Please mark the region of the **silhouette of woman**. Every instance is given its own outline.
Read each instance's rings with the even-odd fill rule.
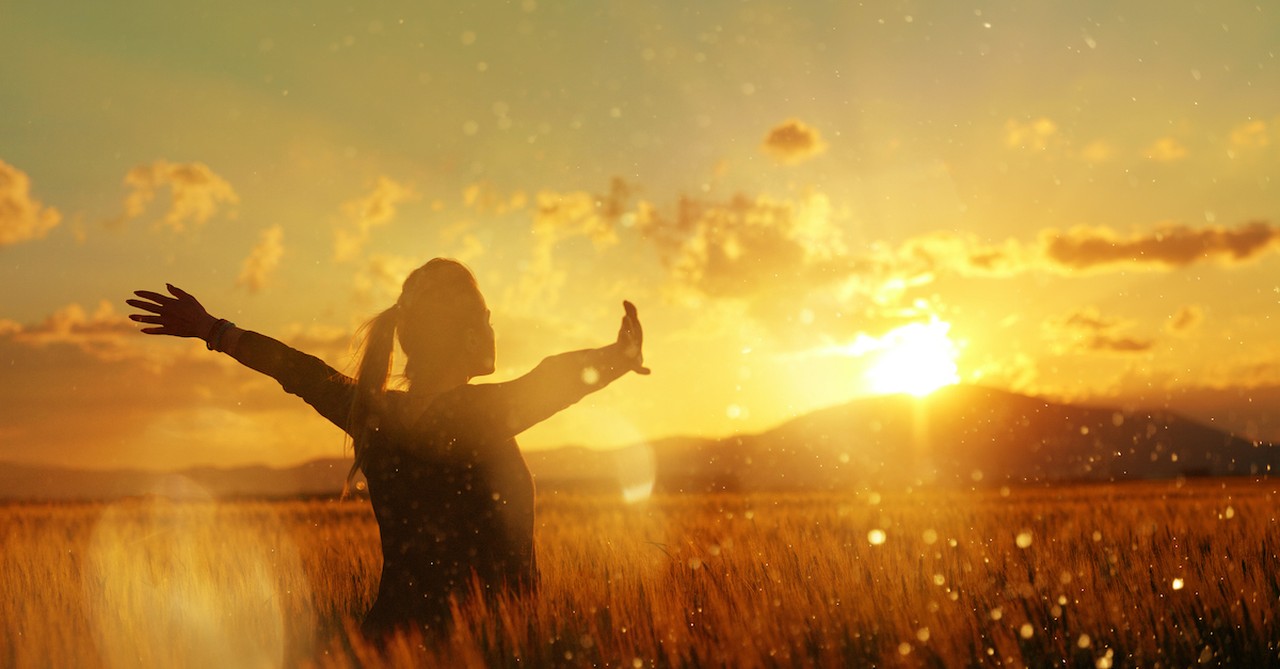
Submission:
[[[146,313],[129,315],[132,320],[149,325],[142,333],[205,339],[208,349],[224,352],[244,365],[275,378],[286,392],[299,396],[324,417],[347,432],[353,441],[354,461],[348,481],[357,469],[363,470],[380,532],[383,564],[377,597],[361,628],[370,639],[380,640],[391,631],[416,626],[429,636],[446,630],[450,620],[450,598],[466,599],[474,590],[487,594],[536,592],[538,576],[534,543],[534,488],[532,478],[513,437],[630,371],[648,374],[641,357],[642,331],[634,305],[627,301],[616,341],[608,346],[550,356],[522,377],[500,384],[469,384],[470,379],[495,371],[495,339],[485,302],[469,269],[454,260],[435,258],[406,278],[398,301],[366,324],[362,355],[354,380],[314,357],[210,315],[195,297],[167,283],[169,295],[141,290],[127,304]],[[407,390],[387,389],[396,339],[406,354]]]

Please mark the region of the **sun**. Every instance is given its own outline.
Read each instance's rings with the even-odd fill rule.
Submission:
[[[878,339],[874,350],[875,360],[864,376],[871,390],[877,394],[910,394],[921,398],[942,387],[955,384],[959,379],[956,361],[957,349],[949,337],[950,323],[934,319],[927,323],[911,323],[892,330]]]

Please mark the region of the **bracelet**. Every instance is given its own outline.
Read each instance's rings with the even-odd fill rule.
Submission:
[[[213,346],[211,342],[213,341],[215,334],[226,320],[227,319],[217,319],[211,327],[204,338],[208,350],[213,350]]]
[[[226,331],[235,326],[231,321],[224,319],[219,320],[211,331],[206,344],[208,350],[219,350],[220,342]]]

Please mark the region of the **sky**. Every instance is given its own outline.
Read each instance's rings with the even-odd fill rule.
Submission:
[[[1280,265],[1280,194],[1280,8],[1257,2],[783,2],[735,0],[631,2],[122,2],[0,3],[0,434],[0,460],[92,468],[295,463],[344,453],[342,434],[269,380],[190,340],[142,336],[126,317],[129,293],[172,283],[197,296],[210,311],[351,370],[350,341],[360,324],[395,300],[406,273],[433,256],[457,257],[473,269],[492,309],[499,354],[496,381],[515,377],[552,353],[612,342],[625,298],[639,305],[650,377],[628,376],[520,437],[524,448],[625,445],[670,436],[756,432],[814,409],[884,392],[921,392],[956,381],[1087,404],[1170,408],[1252,439],[1280,440]]]

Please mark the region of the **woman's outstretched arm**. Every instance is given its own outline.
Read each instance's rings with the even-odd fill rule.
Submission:
[[[472,392],[489,430],[496,431],[500,437],[513,436],[575,403],[587,395],[603,388],[629,371],[648,376],[650,371],[643,363],[643,332],[634,304],[624,301],[624,313],[616,341],[604,347],[570,352],[548,357],[524,376],[505,383],[476,385]]]
[[[245,366],[275,378],[287,392],[300,397],[338,427],[346,429],[354,387],[353,381],[315,357],[296,350],[270,337],[241,329],[229,321],[212,316],[195,297],[170,284],[165,284],[170,295],[144,290],[135,291],[136,299],[127,299],[126,304],[147,313],[129,315],[131,320],[148,325],[140,330],[145,334],[203,339],[210,350],[226,353]]]

